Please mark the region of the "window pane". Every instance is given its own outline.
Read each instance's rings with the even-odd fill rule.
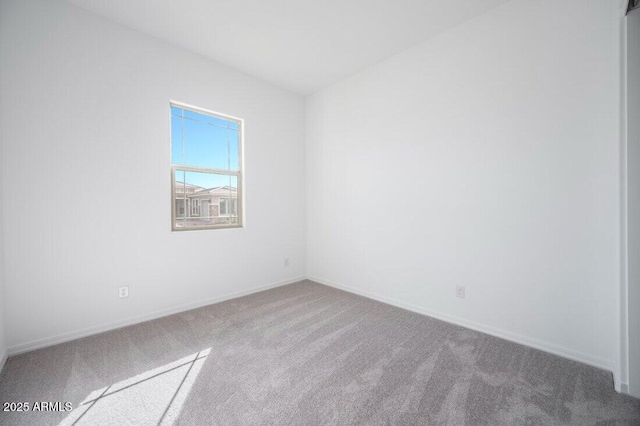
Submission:
[[[172,106],[171,123],[172,164],[208,168],[215,168],[225,170],[239,170],[239,126],[237,122]]]
[[[182,113],[183,109],[175,106],[171,106],[171,115],[174,116],[178,117],[182,117]]]
[[[186,171],[185,176],[186,182],[191,185],[194,193],[200,193],[204,190],[214,189],[229,185],[230,178],[237,179],[235,176],[230,176],[212,173],[188,171]]]
[[[239,162],[238,158],[239,152],[239,132],[236,130],[232,130],[227,130],[228,134],[229,144],[229,169],[235,171],[239,170]]]
[[[182,118],[172,115],[171,120],[171,158],[172,164],[180,165],[184,164],[183,154],[182,133]]]
[[[211,173],[187,171],[176,171],[176,192],[174,198],[176,205],[176,228],[184,228],[217,225],[234,225],[239,223],[237,215],[237,177]]]
[[[231,121],[222,118],[207,114],[197,112],[184,109],[184,117],[191,120],[197,121],[211,125],[217,126],[219,127],[228,128],[231,122]]]
[[[175,211],[175,227],[180,228],[185,226],[186,208],[186,187],[184,182],[185,180],[185,173],[182,171],[176,171],[174,175],[174,183],[175,191],[173,195],[173,200]]]
[[[229,151],[227,137],[227,129],[216,126],[209,125],[202,122],[184,119],[184,164],[191,166],[228,170],[230,162],[229,159]]]
[[[238,188],[236,176],[225,176],[227,181],[225,186],[222,188],[222,192],[220,196],[220,204],[222,207],[220,213],[220,217],[219,224],[235,225],[239,223],[238,219],[237,202],[237,188]]]

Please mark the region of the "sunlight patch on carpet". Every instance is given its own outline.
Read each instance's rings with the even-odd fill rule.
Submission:
[[[142,373],[106,387],[91,392],[84,401],[61,422],[58,426],[89,425],[171,425],[176,420],[197,377],[210,351],[209,348],[157,368]]]

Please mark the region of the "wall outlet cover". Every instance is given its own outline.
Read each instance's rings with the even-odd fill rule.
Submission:
[[[129,289],[128,286],[121,286],[123,287],[119,287],[119,298],[123,298],[128,297],[129,293]]]

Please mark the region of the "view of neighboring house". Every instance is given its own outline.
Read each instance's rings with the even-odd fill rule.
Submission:
[[[205,225],[230,224],[237,224],[237,211],[238,207],[237,198],[237,188],[229,186],[221,186],[210,188],[203,188],[192,184],[176,181],[175,190],[175,218],[177,227]]]

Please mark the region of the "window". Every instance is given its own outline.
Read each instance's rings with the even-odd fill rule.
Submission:
[[[237,214],[237,200],[229,198],[222,198],[219,200],[220,212],[220,216],[233,216]]]
[[[177,199],[176,202],[176,213],[178,217],[184,217],[185,213],[185,200],[181,199]]]
[[[199,210],[200,205],[198,199],[193,199],[191,200],[192,204],[191,206],[192,208],[191,212],[192,216],[198,216],[200,215]]]
[[[171,146],[172,202],[172,231],[183,230],[231,228],[241,227],[243,223],[242,194],[242,142],[243,120],[176,103],[171,103]],[[217,198],[218,204],[214,204]]]

